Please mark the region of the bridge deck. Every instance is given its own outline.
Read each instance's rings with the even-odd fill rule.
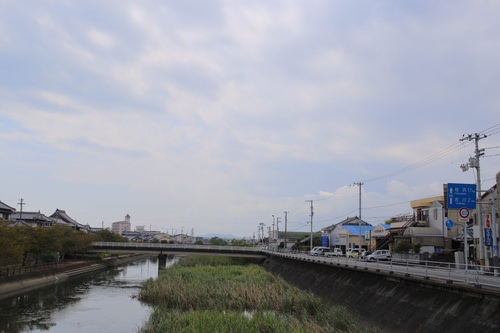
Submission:
[[[173,254],[187,254],[210,255],[238,256],[241,257],[255,257],[264,258],[268,256],[267,254],[262,251],[260,247],[223,246],[211,245],[179,244],[146,243],[125,242],[93,242],[93,252],[143,252]]]

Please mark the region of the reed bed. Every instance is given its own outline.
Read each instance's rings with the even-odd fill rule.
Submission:
[[[326,309],[321,301],[312,294],[293,287],[284,280],[269,273],[257,265],[233,265],[229,259],[215,257],[205,258],[187,257],[172,267],[163,271],[156,280],[150,279],[145,282],[139,296],[142,301],[153,305],[155,309],[148,324],[140,330],[144,333],[169,332],[361,332],[360,327],[343,308]]]

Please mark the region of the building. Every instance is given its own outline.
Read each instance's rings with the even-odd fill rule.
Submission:
[[[129,214],[127,214],[124,221],[120,221],[114,222],[112,224],[112,232],[117,233],[115,234],[121,235],[125,231],[131,231],[131,224],[130,220],[131,218]]]
[[[382,241],[388,237],[390,233],[389,229],[391,228],[391,224],[379,224],[371,231],[370,238],[370,249],[387,249],[389,248],[389,244],[387,241],[384,245],[378,243]]]
[[[1,201],[0,202],[0,219],[2,219],[6,221],[10,219],[10,215],[16,211],[15,208],[13,208],[9,206]]]
[[[322,235],[328,237],[330,247],[339,247],[344,251],[349,248],[356,248],[360,246],[367,249],[369,245],[366,239],[367,232],[370,233],[374,228],[372,225],[356,217],[348,217],[342,221],[328,227],[321,229]],[[361,234],[359,233],[361,228]],[[361,245],[360,243],[361,238]]]
[[[26,225],[37,227],[51,227],[55,223],[54,219],[48,217],[38,211],[39,212],[16,212],[10,215],[10,220],[14,222],[22,222]]]
[[[84,225],[71,218],[64,210],[56,209],[56,211],[51,215],[50,216],[54,221],[55,223],[69,226],[77,230],[86,232],[90,232],[91,228],[88,224]]]

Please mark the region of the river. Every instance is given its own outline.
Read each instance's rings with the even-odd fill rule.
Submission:
[[[147,320],[151,311],[150,307],[140,302],[136,297],[140,290],[141,283],[149,278],[155,278],[158,273],[158,261],[155,257],[111,269],[69,279],[59,284],[37,290],[18,296],[0,300],[0,332],[12,333],[25,332],[56,332],[67,333],[92,332],[113,333],[136,332]],[[168,265],[172,263],[173,259],[169,257]]]

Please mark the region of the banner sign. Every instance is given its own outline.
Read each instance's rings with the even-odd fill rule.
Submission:
[[[490,228],[486,228],[484,229],[485,233],[485,246],[492,246],[493,244],[492,229]]]

